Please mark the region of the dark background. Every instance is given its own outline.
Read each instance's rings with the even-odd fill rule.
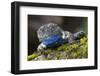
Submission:
[[[28,15],[28,55],[32,54],[35,50],[36,51],[39,44],[39,42],[37,36],[37,32],[38,28],[42,26],[42,25],[50,22],[54,22],[60,25],[60,27],[64,30],[70,31],[70,32],[74,33],[82,30],[83,31],[87,33],[87,28],[88,30],[87,26],[88,18],[86,17],[78,17],[64,16],[50,16],[44,15],[46,16],[42,15]]]

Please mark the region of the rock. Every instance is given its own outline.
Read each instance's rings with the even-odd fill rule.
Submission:
[[[46,60],[45,55],[41,55],[37,57],[33,60],[45,60],[45,58]]]
[[[66,51],[62,51],[64,52],[60,52],[58,60],[59,59],[67,59],[67,56]]]
[[[57,60],[57,58],[55,54],[56,53],[51,53],[47,55],[47,59],[52,60],[50,59]]]
[[[62,32],[63,30],[57,25],[59,24],[53,23],[48,23],[40,27],[37,31],[37,35],[40,42],[41,42],[45,39],[53,35],[58,35],[62,36]]]

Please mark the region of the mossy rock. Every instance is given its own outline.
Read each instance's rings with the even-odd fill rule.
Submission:
[[[50,48],[42,51],[43,52],[40,51],[36,52],[31,55],[28,56],[28,60],[31,61],[29,60],[34,60],[36,58],[41,55],[44,55],[45,56],[45,60],[53,60],[68,59],[81,59],[89,57],[88,56],[88,41],[87,37],[84,37],[80,39],[81,40],[75,41],[76,42],[70,44],[68,43],[67,43],[55,48],[51,48],[50,50]]]

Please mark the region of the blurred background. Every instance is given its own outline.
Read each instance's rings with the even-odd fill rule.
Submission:
[[[37,32],[38,28],[47,23],[54,22],[60,25],[58,26],[60,27],[64,30],[70,31],[70,32],[74,33],[79,31],[83,31],[87,33],[88,29],[87,31],[88,27],[88,23],[86,22],[88,22],[88,18],[86,17],[78,17],[64,16],[54,16],[40,15],[28,15],[28,55],[32,54],[33,52],[37,50],[38,45],[40,44],[38,39],[37,36]]]

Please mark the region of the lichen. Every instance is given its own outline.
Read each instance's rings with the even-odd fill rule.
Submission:
[[[50,50],[50,48],[42,51],[41,53],[41,51],[37,51],[31,55],[28,56],[28,60],[36,60],[34,59],[41,55],[44,55],[45,57],[44,61],[45,60],[53,60],[68,59],[77,59],[88,58],[88,41],[87,37],[84,37],[79,40],[72,43],[66,43],[60,46],[55,48],[51,48]],[[43,59],[39,59],[37,60],[41,60]]]

